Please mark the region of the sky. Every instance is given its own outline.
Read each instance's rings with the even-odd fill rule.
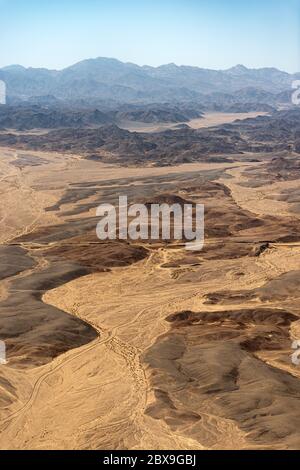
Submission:
[[[215,69],[226,69],[240,63],[250,68],[275,67],[290,72],[300,71],[300,0],[0,0],[0,67],[15,64],[26,66],[61,69],[87,58],[104,57],[113,57],[125,62],[156,66],[172,62],[181,65],[190,65]]]

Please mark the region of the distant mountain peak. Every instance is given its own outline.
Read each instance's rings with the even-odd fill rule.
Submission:
[[[236,73],[244,73],[249,71],[249,69],[245,66],[241,64],[239,64],[227,70],[227,72]]]
[[[162,65],[158,67],[157,68],[157,69],[166,70],[176,70],[180,67],[178,66],[174,63],[169,63],[167,64]]]
[[[265,92],[280,93],[290,89],[294,76],[275,69],[252,69],[240,64],[227,70],[215,70],[205,69],[194,66],[178,65],[171,63],[157,67],[141,66],[129,62],[125,63],[113,58],[98,57],[93,59],[88,59],[59,71],[43,69],[26,68],[14,65],[0,70],[1,79],[7,83],[9,95],[12,99],[27,99],[31,97],[46,96],[51,95],[57,99],[69,100],[86,99],[99,99],[127,103],[150,102],[190,100],[205,100],[205,95],[216,93],[234,94],[243,88],[256,88],[252,94],[256,96],[259,90]]]
[[[14,65],[10,65],[2,68],[1,70],[11,72],[17,72],[26,70],[26,68],[24,66],[16,64],[12,64]]]

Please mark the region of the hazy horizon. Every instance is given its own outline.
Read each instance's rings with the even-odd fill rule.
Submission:
[[[299,36],[300,0],[253,0],[248,3],[238,0],[186,0],[144,1],[130,0],[126,3],[119,0],[107,2],[100,0],[54,0],[50,2],[39,2],[38,0],[14,1],[0,0],[0,8],[2,21],[0,39],[3,46],[0,59],[0,67],[18,64],[28,67],[53,69],[60,70],[83,60],[93,57],[101,57],[116,58],[123,62],[154,66],[173,63],[217,70],[225,70],[241,63],[248,68],[274,67],[292,74],[300,70]]]
[[[192,67],[216,71],[226,71],[240,66],[244,67],[249,70],[259,70],[264,68],[269,69],[274,68],[282,72],[293,74],[300,73],[300,66],[298,71],[292,72],[272,66],[264,67],[248,67],[244,64],[241,63],[235,64],[223,69],[203,67],[186,63],[179,64],[174,62],[164,63],[157,65],[152,66],[152,65],[145,63],[140,64],[130,61],[124,61],[115,57],[110,57],[98,56],[96,57],[89,57],[76,62],[68,64],[62,68],[50,68],[43,66],[39,67],[25,66],[20,63],[13,63],[5,65],[0,67],[0,69],[3,69],[11,67],[22,67],[26,69],[34,68],[35,69],[45,69],[51,71],[61,71],[82,62],[88,61],[101,60],[101,59],[106,60],[116,61],[125,64],[129,64],[136,65],[140,67],[148,67],[159,68],[164,66],[173,65],[180,67]]]

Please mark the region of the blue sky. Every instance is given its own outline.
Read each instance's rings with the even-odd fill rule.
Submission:
[[[300,0],[105,0],[0,0],[0,16],[1,20],[0,37],[0,67],[16,63],[26,66],[57,68],[62,68],[83,59],[100,56],[117,58],[121,60],[140,64],[159,65],[172,62],[216,69],[223,69],[241,63],[249,67],[265,67],[274,66],[290,72],[300,71]]]

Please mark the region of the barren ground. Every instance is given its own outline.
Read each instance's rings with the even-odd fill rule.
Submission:
[[[186,123],[149,123],[135,122],[125,121],[120,123],[120,127],[128,130],[132,132],[158,132],[178,127],[181,124],[188,124],[191,128],[196,129],[211,127],[217,126],[222,124],[231,123],[237,120],[243,120],[249,118],[254,118],[261,115],[265,115],[268,113],[260,112],[236,113],[207,112],[202,118],[193,119]]]
[[[8,365],[0,365],[0,449],[300,449],[300,370],[291,364],[291,340],[300,338],[299,279],[300,248],[299,215],[293,199],[282,197],[286,190],[296,191],[300,181],[266,181],[264,170],[269,158],[262,155],[245,164],[242,154],[236,163],[228,164],[191,164],[160,168],[122,168],[91,161],[72,155],[19,151],[2,148],[0,154],[1,229],[0,234],[0,339],[6,342],[8,350]],[[206,207],[206,243],[203,252],[189,253],[177,243],[100,243],[95,236],[97,205],[102,202],[115,202],[119,194],[127,194],[130,201],[149,201],[178,196],[189,201],[204,202]],[[248,184],[250,177],[259,184]]]

